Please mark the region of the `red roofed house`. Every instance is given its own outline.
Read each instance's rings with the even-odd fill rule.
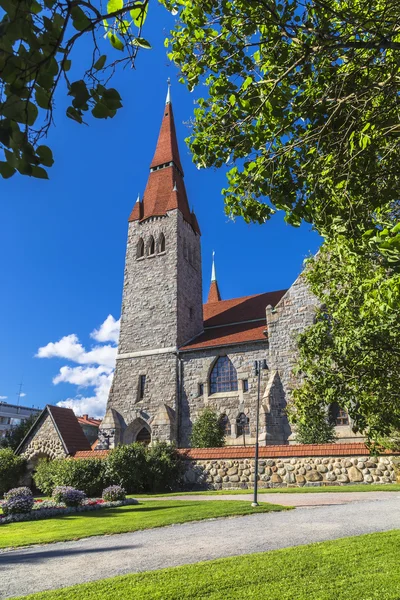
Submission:
[[[181,447],[189,447],[192,424],[206,405],[214,408],[219,414],[226,433],[226,444],[255,443],[257,380],[253,365],[255,360],[267,360],[268,369],[261,372],[262,397],[260,421],[260,442],[264,444],[284,444],[289,442],[291,430],[284,411],[293,383],[291,373],[296,353],[296,337],[314,318],[316,299],[308,292],[301,275],[289,290],[281,290],[233,299],[223,299],[218,286],[213,259],[211,283],[207,303],[202,303],[202,271],[200,229],[194,212],[190,210],[184,183],[184,173],[179,153],[170,94],[168,90],[160,132],[143,197],[138,199],[129,217],[120,336],[116,368],[105,417],[100,428],[98,449],[111,448],[117,444],[138,441],[146,443],[156,439],[174,441]],[[344,416],[339,428],[343,441],[353,435]]]

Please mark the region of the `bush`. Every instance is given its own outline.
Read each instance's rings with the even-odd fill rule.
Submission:
[[[32,511],[34,502],[33,496],[21,495],[15,495],[6,500],[2,504],[2,510],[5,515],[15,514],[28,513]]]
[[[53,490],[57,486],[68,486],[82,490],[88,496],[95,496],[100,495],[105,483],[104,477],[105,461],[94,458],[92,459],[57,459],[49,462],[46,459],[39,461],[34,479],[36,485],[45,495],[51,495]]]
[[[221,447],[225,444],[224,433],[219,417],[215,411],[207,407],[202,412],[193,425],[191,437],[191,446],[199,448]]]
[[[146,468],[147,480],[145,486],[145,491],[156,493],[167,491],[173,491],[178,488],[183,476],[184,469],[184,465],[181,457],[177,451],[175,446],[164,442],[158,442],[147,448],[147,470]]]
[[[105,501],[110,501],[108,502],[114,501],[125,500],[126,498],[126,492],[124,488],[118,485],[113,485],[115,486],[110,486],[103,490],[102,497]]]
[[[10,489],[9,491],[4,494],[4,499],[7,500],[17,496],[31,497],[33,496],[32,492],[29,487],[23,486],[25,487],[19,487]]]
[[[124,487],[127,493],[141,493],[146,491],[146,483],[148,478],[147,469],[148,465],[146,459],[147,451],[146,447],[138,443],[120,446],[111,451],[105,462],[105,477],[111,484],[115,484]]]
[[[7,448],[3,449],[0,449],[0,495],[4,494],[8,490],[14,486],[16,486],[24,470],[26,462],[24,458],[15,455],[11,449]]]
[[[53,499],[58,503],[62,502],[69,507],[75,507],[81,505],[86,499],[86,494],[82,491],[74,488],[70,486],[58,486],[54,488],[52,495]]]
[[[295,435],[296,443],[303,444],[321,444],[332,443],[336,441],[335,425],[334,423],[325,412],[317,407],[317,408],[310,413],[306,415],[304,420],[296,423],[296,428]]]

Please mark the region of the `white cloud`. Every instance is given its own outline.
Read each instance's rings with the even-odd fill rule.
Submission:
[[[7,396],[0,396],[0,400],[4,400],[8,398]]]
[[[37,350],[36,358],[61,358],[80,366],[74,366],[66,365],[61,367],[58,374],[53,378],[53,384],[67,383],[78,386],[78,390],[84,388],[92,388],[92,392],[87,395],[78,394],[58,402],[58,406],[72,408],[76,414],[88,414],[94,417],[100,417],[104,416],[109,390],[111,385],[117,352],[117,345],[120,320],[115,320],[113,316],[109,315],[99,328],[92,331],[91,337],[98,342],[112,342],[112,344],[98,344],[86,350],[75,333],[63,337],[56,342],[51,342]]]
[[[26,393],[22,392],[18,395],[20,395],[20,397],[25,397],[26,395]]]
[[[99,342],[112,342],[116,343],[118,342],[120,327],[120,320],[115,320],[113,316],[110,314],[98,329],[96,329],[89,335],[94,339]]]

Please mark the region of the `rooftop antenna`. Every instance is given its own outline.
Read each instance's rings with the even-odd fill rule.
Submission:
[[[19,391],[17,393],[17,406],[19,406],[22,391],[23,383],[23,376],[19,385]]]

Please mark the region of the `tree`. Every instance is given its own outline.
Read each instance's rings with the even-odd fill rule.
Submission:
[[[217,413],[210,408],[206,407],[193,424],[191,438],[191,443],[192,447],[204,448],[213,447],[222,447],[224,444],[224,432]]]
[[[36,421],[39,416],[35,414],[31,414],[27,419],[23,420],[17,425],[13,426],[10,430],[7,431],[4,437],[0,439],[0,447],[7,448],[11,448],[12,450],[16,450],[30,429]]]
[[[335,424],[329,417],[329,415],[325,409],[319,405],[310,414],[306,414],[306,418],[303,420],[298,422],[296,428],[296,442],[302,444],[321,444],[332,443],[336,441]]]
[[[171,57],[180,68],[181,78],[192,92],[199,85],[205,85],[208,95],[199,99],[189,143],[195,162],[201,167],[230,165],[227,188],[223,190],[227,213],[262,224],[278,210],[283,210],[289,223],[299,225],[302,220],[312,223],[320,234],[331,239],[339,234],[364,242],[365,236],[400,268],[400,227],[385,229],[387,212],[397,206],[400,177],[400,114],[398,98],[400,59],[400,4],[395,0],[373,0],[367,4],[361,0],[235,0],[163,0],[166,7],[180,5],[179,19],[170,39]]]
[[[400,431],[400,273],[388,273],[388,268],[380,255],[373,252],[360,254],[352,252],[348,242],[340,245],[326,242],[315,258],[309,260],[305,275],[312,291],[320,301],[321,307],[317,313],[315,323],[299,337],[299,360],[296,373],[301,376],[299,387],[293,391],[292,422],[305,424],[310,423],[313,414],[322,411],[335,402],[347,411],[353,422],[353,429],[362,433],[373,443],[392,436],[394,431]]]
[[[112,118],[123,104],[118,91],[108,86],[109,81],[118,66],[130,64],[133,68],[139,48],[151,48],[148,41],[141,37],[142,28],[147,15],[149,0],[109,0],[105,11],[99,3],[88,0],[0,0],[0,147],[6,160],[0,161],[0,173],[3,178],[9,178],[17,171],[22,174],[40,178],[48,178],[46,167],[52,167],[53,159],[51,149],[41,143],[52,125],[55,92],[63,83],[72,101],[66,112],[67,117],[82,124],[89,109],[93,117],[103,119]],[[74,51],[79,52],[79,43],[83,36],[92,38],[92,52],[85,50],[87,67],[84,73],[78,73],[74,67]],[[105,53],[106,42],[111,53],[110,59]]]
[[[23,473],[26,464],[26,460],[20,456],[16,456],[10,448],[0,449],[0,496],[2,495],[10,489],[18,484],[20,478]]]

